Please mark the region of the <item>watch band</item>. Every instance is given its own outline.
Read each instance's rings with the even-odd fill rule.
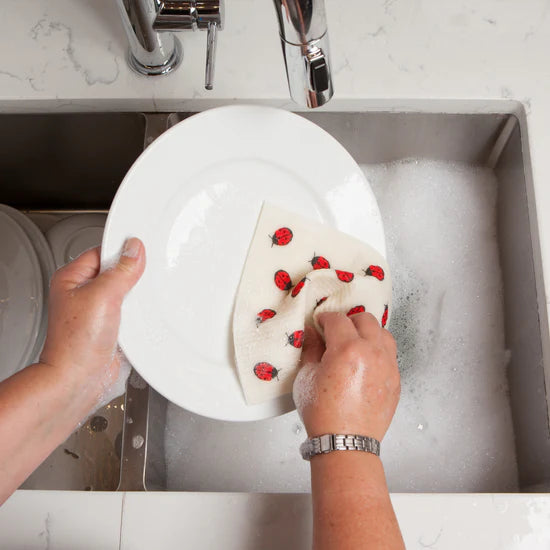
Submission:
[[[360,435],[325,434],[317,437],[306,439],[300,447],[301,456],[306,460],[311,460],[311,458],[319,454],[325,454],[334,451],[345,451],[347,450],[368,452],[378,456],[380,455],[380,442],[374,438]]]

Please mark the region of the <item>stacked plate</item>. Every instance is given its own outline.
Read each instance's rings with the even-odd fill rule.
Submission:
[[[0,348],[1,352],[0,371],[0,382],[38,359],[44,343],[47,327],[47,302],[50,280],[56,269],[71,260],[85,250],[101,243],[103,226],[107,217],[102,215],[83,215],[73,216],[63,219],[48,215],[48,240],[36,223],[16,209],[0,204]],[[47,229],[41,224],[43,230]]]
[[[5,379],[27,365],[35,361],[41,350],[45,338],[47,325],[47,298],[50,280],[55,270],[53,255],[43,234],[33,222],[17,210],[5,205],[0,205],[0,289],[0,348],[2,352],[2,360],[0,364],[0,380]]]

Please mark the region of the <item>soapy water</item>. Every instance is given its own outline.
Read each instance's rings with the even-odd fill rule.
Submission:
[[[362,167],[378,200],[385,227],[388,253],[394,286],[392,315],[389,328],[397,340],[402,390],[401,399],[389,431],[382,443],[382,456],[391,492],[496,492],[517,491],[517,468],[506,374],[508,355],[504,341],[502,289],[496,234],[496,178],[490,170],[463,165],[429,161],[407,160],[387,165],[366,165]],[[168,488],[173,490],[224,491],[305,492],[310,491],[309,464],[301,459],[298,449],[306,434],[296,411],[274,419],[250,423],[223,423],[198,416],[169,404],[165,436]]]
[[[294,382],[293,391],[293,399],[298,413],[301,419],[302,417],[302,411],[317,399],[317,395],[315,383],[316,373],[316,369],[320,366],[313,363],[309,363],[302,366],[298,373]]]
[[[303,424],[295,411],[273,419],[251,422],[221,422],[196,415],[169,403],[167,414],[165,437],[167,476],[167,486],[169,490],[238,492],[306,492],[310,490],[309,464],[301,458],[298,450],[306,435]]]
[[[497,179],[489,169],[437,162],[410,160],[392,164],[363,167],[379,203],[386,232],[388,255],[393,281],[393,312],[389,328],[397,341],[402,387],[400,405],[381,448],[391,491],[504,491],[516,491],[518,487],[513,430],[506,374],[509,352],[505,349],[502,283],[496,234]]]

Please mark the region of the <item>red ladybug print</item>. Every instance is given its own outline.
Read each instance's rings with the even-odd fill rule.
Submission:
[[[352,308],[347,312],[347,316],[351,316],[357,314],[362,313],[366,311],[364,306],[362,305],[357,305],[359,306],[355,306]]]
[[[298,330],[289,335],[287,333],[288,343],[289,344],[296,348],[302,348],[303,343],[304,339],[304,331],[302,330]]]
[[[261,380],[270,381],[275,377],[278,381],[278,376],[279,370],[274,367],[274,366],[267,362],[260,362],[255,365],[254,370],[255,375]]]
[[[291,295],[293,296],[291,297],[296,297],[300,292],[304,286],[307,279],[305,276],[293,289]]]
[[[314,270],[323,269],[328,269],[330,268],[330,264],[328,260],[322,256],[318,256],[314,255],[314,256],[310,261],[311,264]]]
[[[383,281],[385,276],[384,269],[379,266],[375,265],[371,265],[365,270],[364,271],[366,276],[372,276],[376,278],[380,281]]]
[[[352,281],[354,278],[354,274],[350,272],[335,270],[337,276],[340,281],[348,283]]]
[[[272,309],[264,309],[257,314],[256,323],[258,325],[269,319],[273,318],[276,314],[276,311]]]
[[[319,307],[322,303],[326,301],[328,297],[326,296],[321,298],[316,302],[315,308]]]
[[[276,230],[274,234],[270,237],[272,241],[272,246],[274,245],[281,246],[285,246],[289,244],[293,238],[293,234],[292,230],[286,227],[283,227]]]
[[[385,305],[385,307],[381,322],[383,328],[384,327],[385,327],[387,323],[389,313],[388,306],[389,305]]]
[[[282,270],[278,270],[274,276],[274,280],[277,287],[282,290],[288,290],[292,287],[292,283],[291,279],[289,275],[286,271]]]

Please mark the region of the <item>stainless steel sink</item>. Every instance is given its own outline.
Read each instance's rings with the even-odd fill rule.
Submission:
[[[542,351],[548,349],[549,338],[533,189],[527,147],[525,122],[520,113],[478,114],[404,113],[316,113],[303,114],[334,135],[360,164],[380,163],[409,157],[462,162],[478,166],[491,166],[498,179],[498,241],[504,284],[505,337],[511,356],[508,373],[520,492],[538,491],[550,482],[550,439],[545,373],[550,366]],[[166,129],[191,113],[168,114],[2,115],[4,143],[0,149],[0,201],[28,211],[83,211],[107,209],[125,172],[142,149]],[[168,403],[135,375],[128,388],[124,413],[131,423],[123,422],[120,400],[110,405],[107,433],[94,431],[90,421],[51,457],[26,483],[26,488],[125,490],[241,490],[238,481],[232,485],[223,479],[223,454],[219,457],[220,475],[210,475],[210,486],[202,489],[183,472],[181,486],[169,486],[164,445]],[[253,450],[255,434],[269,428],[267,424],[246,427],[201,418],[189,414],[181,416],[196,427],[191,433],[207,433],[226,442],[229,433]],[[293,446],[304,437],[300,424],[290,424],[295,441],[288,437],[282,445]],[[256,491],[292,491],[292,482],[257,487]],[[201,475],[209,476],[213,464],[193,465]],[[136,436],[142,436],[145,443],[136,445]],[[119,455],[123,457],[119,483]],[[519,257],[522,267],[521,273],[516,267]],[[277,475],[284,476],[284,468],[279,468]],[[182,452],[190,442],[181,442]]]
[[[512,419],[518,470],[508,471],[508,477],[487,483],[482,474],[467,490],[504,492],[545,490],[550,480],[550,446],[543,350],[548,345],[548,326],[528,153],[525,137],[525,126],[519,116],[508,114],[330,113],[315,112],[303,115],[328,131],[343,144],[359,164],[373,164],[413,158],[465,163],[471,166],[486,166],[493,170],[498,182],[497,216],[498,220],[497,240],[503,277],[503,293],[506,347],[511,351],[508,372],[510,401],[497,413]],[[298,456],[297,447],[306,435],[297,415],[243,425],[209,420],[178,409],[151,392],[148,436],[150,443],[145,454],[145,477],[139,477],[139,486],[154,489],[204,491],[291,492],[308,490],[308,467]],[[172,114],[167,121],[172,124],[188,115]],[[408,491],[405,485],[393,485],[393,491]],[[487,451],[498,456],[500,448],[492,448]],[[389,481],[392,488],[392,478],[389,470]]]

